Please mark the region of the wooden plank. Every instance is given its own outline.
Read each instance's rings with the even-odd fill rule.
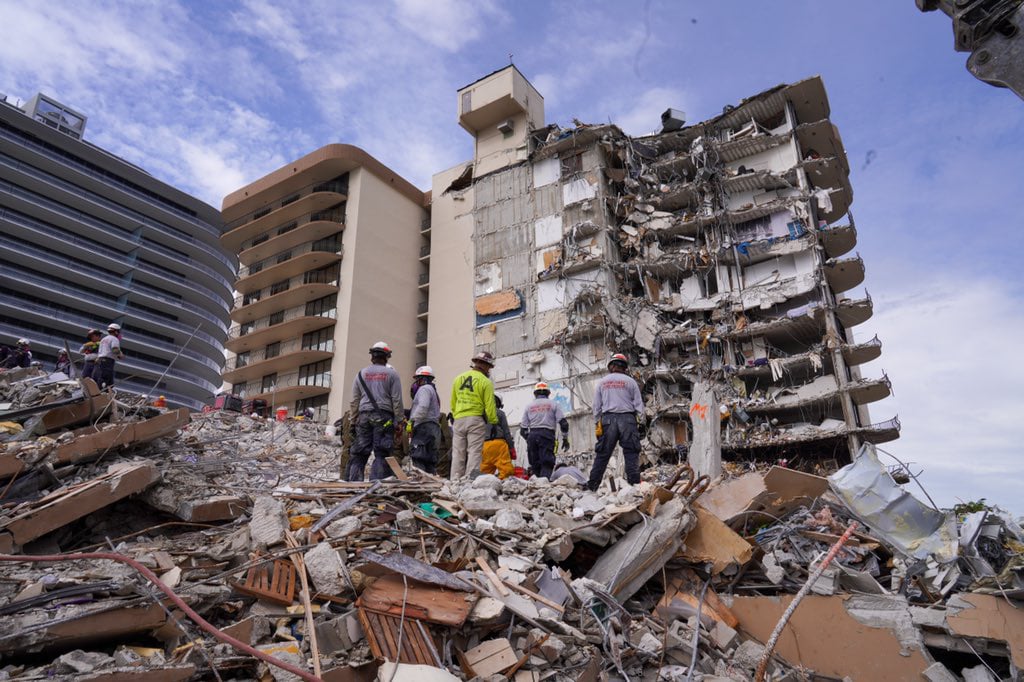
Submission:
[[[399,480],[406,481],[410,478],[404,471],[396,458],[391,456],[385,458],[385,460],[395,475]]]
[[[42,424],[47,433],[57,430],[97,420],[101,416],[111,416],[111,406],[114,400],[111,394],[104,393],[100,395],[85,399],[81,402],[52,409],[43,415]]]
[[[432,636],[419,620],[407,617],[404,619],[358,606],[357,613],[372,654],[379,661],[388,660],[403,663],[417,664],[440,667],[440,657]],[[401,639],[401,651],[397,648]]]
[[[404,602],[406,615],[429,622],[460,628],[465,622],[477,597],[470,593],[451,590],[410,580],[404,583],[402,577],[390,575],[377,580],[365,588],[356,603],[359,606],[376,612],[397,615],[401,614]]]
[[[465,661],[474,675],[485,679],[492,675],[499,674],[517,664],[518,659],[508,639],[501,638],[487,641],[464,653]]]
[[[58,465],[87,461],[110,449],[131,444],[142,444],[176,432],[190,421],[188,408],[180,408],[143,421],[122,423],[103,430],[91,426],[77,431],[74,439],[57,447],[53,455]]]
[[[565,610],[564,607],[532,591],[508,581],[503,581],[504,584],[523,595],[535,600],[556,611],[560,614],[564,614]]]
[[[477,563],[480,566],[486,576],[502,596],[508,596],[510,593],[508,589],[490,566],[487,561],[482,555],[475,558]]]

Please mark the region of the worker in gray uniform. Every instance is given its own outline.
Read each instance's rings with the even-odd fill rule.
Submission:
[[[431,367],[424,365],[417,369],[414,375],[412,390],[412,401],[407,429],[410,433],[410,457],[414,466],[430,474],[436,474],[438,455],[437,445],[440,438],[440,404],[438,392],[434,384],[435,376]]]
[[[624,458],[626,478],[629,484],[634,485],[640,483],[639,461],[640,443],[639,422],[644,412],[643,400],[637,382],[627,374],[628,361],[625,355],[618,353],[611,356],[608,365],[609,373],[596,384],[593,405],[597,442],[595,448],[595,458],[586,487],[595,492],[601,483],[612,453],[617,444],[621,446]]]
[[[569,450],[568,432],[569,424],[557,402],[550,399],[550,388],[544,381],[535,384],[534,393],[535,398],[524,410],[520,426],[520,432],[526,440],[529,465],[534,475],[538,477],[550,478],[555,466],[556,439],[555,430],[556,424],[561,428],[563,452]]]
[[[350,457],[346,481],[362,481],[371,452],[374,456],[370,474],[371,481],[387,477],[388,467],[385,458],[390,456],[396,440],[396,435],[401,433],[401,422],[404,418],[404,411],[400,378],[397,372],[387,364],[393,352],[385,342],[381,341],[374,344],[370,349],[371,364],[358,372],[352,386],[352,396],[349,413],[355,416],[355,435],[350,451]]]

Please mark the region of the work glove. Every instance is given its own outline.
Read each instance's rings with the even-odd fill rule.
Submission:
[[[568,439],[567,437],[563,437],[561,446],[563,452],[568,452],[570,448],[570,444]]]
[[[512,460],[516,460],[516,450],[513,446],[513,448],[510,448],[510,459]]]
[[[603,425],[599,420],[595,425],[595,434],[597,438],[602,437],[603,433]]]
[[[413,424],[411,420],[408,420],[405,425],[405,429],[406,433],[411,434],[413,430]]]

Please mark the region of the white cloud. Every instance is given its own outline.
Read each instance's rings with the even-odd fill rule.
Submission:
[[[870,406],[876,422],[898,411],[903,426],[900,439],[881,447],[925,470],[921,481],[940,504],[949,505],[960,499],[987,498],[1017,512],[1024,512],[1019,493],[1020,460],[1024,438],[1024,421],[1021,417],[1021,391],[1024,386],[1024,363],[1018,362],[1014,352],[1024,335],[1024,297],[997,280],[950,272],[915,278],[912,290],[876,297],[876,315],[858,331],[858,339],[878,333],[884,344],[882,357],[864,368],[865,376],[877,376],[884,367],[893,381],[894,397]]]
[[[498,25],[504,19],[504,15],[494,2],[487,0],[395,0],[398,21],[405,29],[419,36],[433,46],[449,52],[456,52],[466,45],[480,38],[486,28]]]
[[[288,15],[286,10],[265,0],[244,0],[244,10],[233,14],[233,23],[241,32],[260,39],[268,46],[282,50],[298,61],[304,60],[311,54],[307,44],[316,42],[317,34],[305,34],[301,31],[293,17]]]

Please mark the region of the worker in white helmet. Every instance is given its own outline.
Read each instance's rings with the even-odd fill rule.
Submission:
[[[388,474],[389,469],[385,460],[391,454],[404,417],[404,411],[400,378],[396,370],[387,365],[392,352],[387,343],[379,340],[369,349],[371,364],[358,372],[352,386],[352,399],[349,412],[355,418],[354,437],[350,451],[349,465],[345,476],[348,481],[363,481],[367,463],[372,452],[374,456],[370,474],[371,480],[384,479]]]
[[[570,426],[559,404],[550,399],[550,386],[542,381],[536,384],[533,391],[535,398],[524,410],[520,426],[520,433],[527,442],[527,452],[530,468],[534,476],[550,479],[556,463],[555,456],[557,449],[556,426],[561,429],[563,453],[569,450],[568,432]]]
[[[120,344],[121,338],[121,325],[112,322],[107,329],[107,335],[100,341],[97,354],[96,366],[93,377],[100,389],[113,388],[115,375],[115,367],[116,361],[124,357]]]
[[[415,370],[412,386],[410,390],[412,401],[409,417],[406,427],[410,435],[410,457],[414,466],[430,474],[435,474],[438,458],[438,444],[440,437],[440,401],[435,383],[435,376],[431,366],[424,365]]]
[[[591,491],[596,491],[602,480],[612,453],[617,445],[621,445],[628,484],[635,485],[640,483],[639,458],[641,443],[638,425],[645,409],[638,383],[627,373],[628,361],[625,355],[616,352],[608,361],[609,373],[598,382],[595,388],[593,411],[597,441],[595,448],[595,459],[592,466],[587,486]]]

